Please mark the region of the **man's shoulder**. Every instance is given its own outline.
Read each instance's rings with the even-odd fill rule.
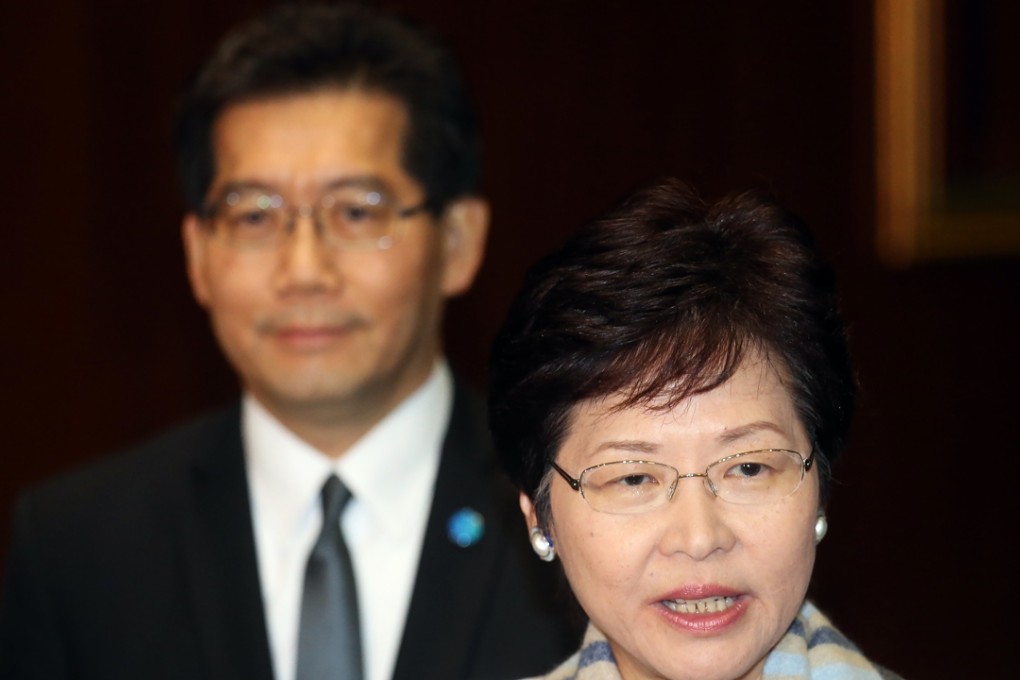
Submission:
[[[499,464],[488,427],[487,414],[484,400],[475,390],[462,380],[456,380],[455,385],[454,400],[449,423],[444,439],[441,459],[436,482],[434,506],[441,505],[444,500],[450,501],[455,495],[459,499],[463,496],[465,487],[476,487],[477,502],[501,515],[505,507],[511,507],[516,515],[517,493]]]
[[[487,465],[496,461],[488,425],[485,400],[476,390],[462,379],[456,378],[454,385],[454,391],[452,407],[444,444],[448,447],[452,446],[456,448],[468,451],[473,458]]]
[[[176,462],[184,460],[211,447],[222,446],[240,442],[240,403],[235,404],[202,414],[157,434],[144,441],[114,453],[104,460],[99,461],[99,465],[106,463],[114,465],[119,461],[126,464],[155,464],[166,458]]]
[[[142,442],[108,454],[37,484],[21,494],[18,506],[23,510],[29,506],[43,517],[80,517],[100,508],[134,507],[157,498],[179,481],[194,460],[207,452],[233,445],[240,441],[239,406],[230,407],[202,415],[158,434]]]

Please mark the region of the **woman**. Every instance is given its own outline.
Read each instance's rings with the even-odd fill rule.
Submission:
[[[502,461],[518,487],[534,551],[545,561],[559,557],[572,591],[591,621],[580,651],[546,678],[609,679],[886,678],[805,599],[817,545],[828,529],[824,512],[831,463],[844,448],[853,410],[856,384],[829,270],[821,263],[804,228],[774,205],[744,195],[707,206],[679,181],[667,180],[635,195],[533,268],[494,347],[491,365],[491,424]]]

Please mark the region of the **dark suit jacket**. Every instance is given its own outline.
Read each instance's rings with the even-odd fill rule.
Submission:
[[[231,409],[194,422],[127,453],[103,461],[22,495],[16,511],[5,595],[0,612],[0,678],[28,678],[272,680],[272,669],[261,596],[237,406]],[[512,679],[548,670],[578,646],[580,628],[563,624],[561,600],[554,592],[557,570],[531,556],[514,494],[495,468],[481,404],[458,386],[443,452],[421,560],[394,676],[400,680]],[[458,547],[447,536],[447,520],[464,506],[475,509],[485,517],[484,539],[469,548]]]

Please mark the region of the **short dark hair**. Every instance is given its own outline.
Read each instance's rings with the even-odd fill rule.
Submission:
[[[827,494],[829,467],[845,446],[854,408],[857,385],[847,345],[845,327],[839,315],[832,271],[821,259],[805,226],[773,202],[750,194],[735,195],[709,205],[684,183],[668,178],[637,192],[606,217],[587,226],[557,251],[532,266],[493,347],[490,364],[490,424],[501,460],[511,479],[534,501],[543,522],[548,519],[548,497],[543,482],[566,434],[572,407],[584,401],[617,394],[626,395],[621,406],[673,407],[686,397],[706,392],[726,382],[751,352],[760,351],[777,369],[792,396],[817,458],[823,497]]]
[[[286,4],[275,8],[229,33],[201,68],[179,102],[175,130],[179,174],[188,208],[200,212],[216,170],[211,135],[217,118],[226,106],[262,98],[298,94],[333,88],[380,92],[394,97],[406,106],[409,123],[403,150],[404,169],[425,187],[429,209],[437,215],[451,200],[477,191],[480,169],[476,116],[451,53],[436,37],[409,20],[354,4]]]

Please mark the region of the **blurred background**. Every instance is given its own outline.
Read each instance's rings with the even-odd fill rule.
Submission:
[[[870,655],[909,678],[995,677],[1012,666],[1016,607],[1019,445],[1014,430],[1020,408],[1020,261],[1016,182],[1020,175],[1020,131],[1013,40],[1020,16],[1012,3],[946,1],[944,98],[920,103],[947,131],[942,147],[954,186],[998,186],[978,199],[1006,216],[1006,235],[992,246],[968,244],[968,217],[979,209],[935,200],[933,211],[953,212],[957,246],[893,260],[880,256],[876,206],[886,189],[876,188],[876,19],[869,0],[702,1],[518,0],[511,3],[453,0],[382,2],[422,19],[453,43],[483,117],[486,192],[495,218],[487,263],[474,290],[453,304],[447,321],[451,363],[482,390],[488,348],[527,266],[635,186],[665,173],[687,179],[711,198],[734,190],[765,189],[807,221],[837,272],[864,394],[850,449],[836,470],[828,536],[820,548],[813,589],[817,603]],[[235,398],[238,388],[186,286],[178,234],[183,204],[173,172],[170,125],[176,94],[225,29],[270,3],[250,0],[53,0],[44,3],[6,2],[0,13],[3,233],[2,342],[3,426],[0,444],[0,571],[6,557],[11,506],[20,489]],[[925,2],[889,0],[890,12]]]

